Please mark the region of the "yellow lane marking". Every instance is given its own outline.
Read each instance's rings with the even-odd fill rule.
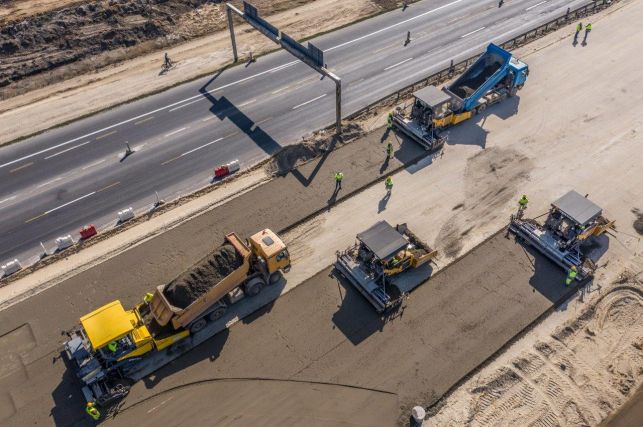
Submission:
[[[36,220],[46,215],[47,215],[46,211],[45,213],[39,215],[25,221],[26,224]]]
[[[34,164],[34,162],[30,162],[10,170],[10,173],[13,173],[28,167]]]
[[[153,119],[154,117],[155,116],[151,116],[142,120],[140,120],[134,123],[135,125],[139,125],[140,124],[148,121]]]
[[[113,131],[112,131],[108,133],[102,135],[95,138],[97,140],[99,140],[105,137],[115,134],[117,131],[115,130]]]
[[[180,158],[181,157],[183,156],[181,155],[179,155],[175,157],[162,163],[161,164],[161,165],[165,165],[174,161]]]
[[[120,182],[117,182],[113,183],[96,191],[96,193],[106,190],[119,184],[120,184]]]

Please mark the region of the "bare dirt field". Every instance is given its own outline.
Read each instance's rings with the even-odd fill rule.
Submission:
[[[560,320],[554,330],[550,324],[544,325],[513,346],[502,356],[457,389],[441,406],[438,413],[424,423],[428,426],[490,426],[494,425],[519,426],[535,423],[570,426],[597,425],[626,401],[643,382],[643,285],[630,273],[596,290],[588,301],[575,301],[567,307],[567,312],[554,315]]]

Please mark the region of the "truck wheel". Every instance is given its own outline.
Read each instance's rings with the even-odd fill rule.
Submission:
[[[280,271],[276,271],[272,273],[269,278],[269,285],[274,285],[280,282],[282,278],[282,274]]]
[[[215,321],[219,319],[225,314],[227,310],[227,306],[219,306],[207,316],[210,321]]]
[[[207,322],[205,319],[201,318],[195,322],[190,326],[190,333],[194,334],[200,331],[206,326]]]
[[[486,107],[486,104],[482,104],[476,108],[476,114],[480,114],[485,111]]]
[[[253,296],[255,296],[259,294],[263,288],[264,284],[263,280],[260,279],[260,278],[256,278],[251,280],[244,286],[246,295]]]
[[[509,96],[512,97],[516,95],[518,91],[519,90],[515,87],[512,87],[509,91]]]

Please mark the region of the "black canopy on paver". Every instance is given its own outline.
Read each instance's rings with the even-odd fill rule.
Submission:
[[[385,260],[393,256],[408,245],[408,241],[398,231],[385,221],[379,221],[371,227],[363,232],[357,235],[357,239],[380,259]]]
[[[597,217],[602,214],[602,209],[587,198],[572,190],[551,204],[552,206],[563,213],[567,217],[581,225],[586,225]]]

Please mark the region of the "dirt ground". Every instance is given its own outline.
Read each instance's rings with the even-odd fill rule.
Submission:
[[[424,422],[425,426],[481,426],[492,425],[521,426],[533,422],[569,426],[597,425],[626,401],[643,382],[643,284],[630,275],[605,284],[584,302],[575,299],[565,312],[557,313],[558,322],[551,320],[514,345],[502,356],[458,388],[441,406],[438,413]]]

